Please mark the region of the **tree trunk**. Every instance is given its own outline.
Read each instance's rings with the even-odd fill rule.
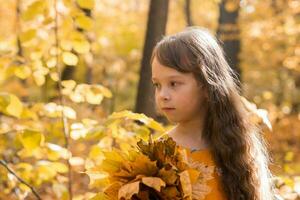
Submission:
[[[191,9],[191,0],[185,0],[185,6],[184,10],[185,12],[186,22],[187,26],[193,26],[193,23]]]
[[[136,103],[135,112],[139,113],[143,113],[148,116],[157,119],[157,115],[155,111],[154,91],[151,82],[151,68],[150,61],[153,49],[156,44],[162,37],[165,33],[166,28],[168,11],[168,7],[169,1],[167,0],[150,0],[150,8],[148,14],[148,18],[146,34],[141,65],[140,74],[140,78],[139,82]]]
[[[239,66],[240,39],[240,34],[238,22],[239,8],[239,0],[222,0],[219,7],[219,24],[217,32],[217,37],[223,42],[223,46],[224,52],[226,56],[226,59],[230,66],[236,73],[239,80],[241,81],[241,70]]]

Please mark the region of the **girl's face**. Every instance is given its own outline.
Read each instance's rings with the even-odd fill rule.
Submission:
[[[205,99],[207,95],[205,91],[197,82],[193,74],[191,73],[182,73],[172,68],[163,65],[154,57],[152,64],[152,81],[155,88],[155,100],[158,111],[167,117],[169,121],[176,123],[184,122],[195,119],[199,118],[199,113],[205,111]]]

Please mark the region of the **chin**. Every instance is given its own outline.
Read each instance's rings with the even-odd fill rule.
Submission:
[[[167,119],[172,123],[179,123],[177,122],[181,121],[176,118],[168,117],[166,116]]]

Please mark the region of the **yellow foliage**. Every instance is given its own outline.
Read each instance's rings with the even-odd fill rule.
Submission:
[[[62,56],[63,62],[67,65],[73,66],[77,65],[78,61],[78,57],[74,54],[70,52],[63,52]]]
[[[134,120],[138,120],[142,122],[147,126],[150,128],[151,128],[160,132],[162,132],[165,130],[163,126],[159,123],[157,122],[153,119],[143,114],[135,113],[132,112],[127,110],[123,110],[125,111],[117,112],[111,113],[113,114],[109,116],[109,119],[115,119],[122,118]]]
[[[29,77],[31,73],[31,71],[30,67],[29,67],[25,65],[20,65],[22,66],[16,66],[15,70],[14,71],[15,75],[20,78],[23,79],[25,79]]]
[[[13,94],[7,93],[0,93],[0,112],[2,112],[11,116],[18,117],[19,119],[23,111],[23,106],[22,102],[18,99],[18,97]]]
[[[39,131],[26,129],[19,133],[19,138],[21,142],[25,149],[32,150],[40,146],[44,143],[44,135]]]
[[[92,9],[93,8],[95,3],[94,0],[76,0],[77,4],[82,8],[87,9]]]
[[[20,39],[23,43],[28,42],[36,37],[36,32],[38,32],[34,29],[30,29],[26,31],[22,33],[21,32]]]
[[[38,16],[36,15],[42,14],[44,10],[45,10],[47,5],[47,1],[41,0],[37,0],[39,1],[34,1],[33,3],[29,5],[25,11],[25,12],[22,13],[22,19],[25,20],[25,21],[34,19],[34,18]]]
[[[77,53],[84,54],[89,52],[90,48],[90,43],[88,41],[84,40],[76,40],[72,42],[73,48]]]
[[[91,18],[83,15],[81,16],[76,17],[75,21],[78,27],[83,28],[81,29],[87,30],[87,31],[92,29],[93,25],[93,22]]]

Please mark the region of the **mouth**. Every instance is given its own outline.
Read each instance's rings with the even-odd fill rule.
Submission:
[[[162,110],[167,111],[175,110],[175,108],[171,108],[165,107],[166,108],[162,108]]]

